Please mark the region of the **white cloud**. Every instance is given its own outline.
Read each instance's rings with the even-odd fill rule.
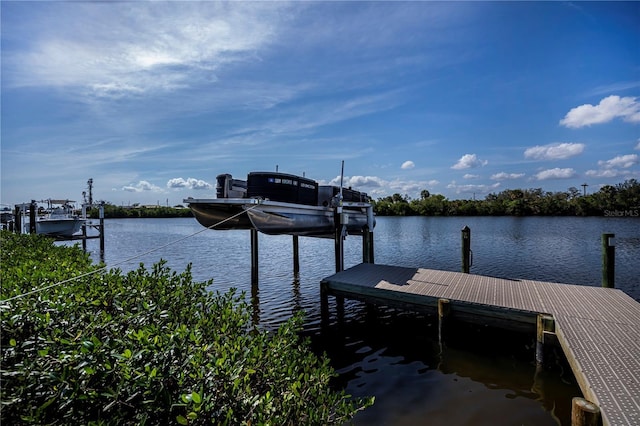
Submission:
[[[349,187],[359,190],[366,191],[385,186],[385,181],[378,177],[372,176],[345,176],[343,180],[343,186],[348,188]],[[339,186],[341,178],[337,176],[328,183],[328,185],[334,185]]]
[[[175,189],[182,188],[187,188],[196,190],[205,189],[210,189],[214,187],[206,181],[193,178],[184,179],[180,177],[171,179],[167,182],[167,188],[171,188]]]
[[[453,190],[458,194],[463,193],[474,193],[487,194],[499,188],[501,184],[497,182],[491,185],[479,184],[472,184],[458,185],[455,180],[451,182],[451,183],[447,185],[447,188]]]
[[[146,191],[159,192],[163,192],[163,189],[144,180],[140,180],[137,184],[131,184],[127,186],[122,187],[122,190],[128,192],[142,192]]]
[[[636,150],[640,150],[640,139],[639,139],[637,144],[634,149]]]
[[[413,161],[406,161],[402,164],[401,168],[404,170],[406,170],[411,169],[415,167],[415,165]]]
[[[617,168],[615,167],[628,168],[634,165],[638,164],[639,160],[639,156],[636,154],[630,154],[626,155],[618,156],[612,159],[604,161],[598,161],[598,165],[605,168]]]
[[[584,151],[585,145],[581,143],[557,143],[555,144],[551,144],[540,146],[536,146],[526,149],[524,153],[525,158],[529,158],[539,160],[554,160],[571,158],[580,154]]]
[[[476,179],[480,177],[479,175],[471,174],[468,173],[463,176],[464,179]]]
[[[623,176],[632,176],[632,171],[613,169],[601,169],[599,170],[588,170],[585,174],[590,177],[607,178],[613,178]]]
[[[565,179],[573,177],[576,173],[574,169],[570,168],[554,168],[552,169],[544,170],[537,173],[534,177],[538,180],[559,179]]]
[[[20,54],[4,57],[11,65],[11,82],[21,86],[44,85],[81,88],[95,95],[115,97],[157,90],[172,90],[203,80],[216,81],[214,71],[229,63],[257,60],[256,52],[273,42],[277,37],[278,22],[283,18],[282,9],[291,6],[242,2],[230,4],[208,2],[152,3],[139,3],[102,5],[90,4],[84,6],[59,4],[50,8],[47,16],[34,17],[34,21],[39,19],[44,23],[35,30],[30,41],[30,50]]]
[[[585,104],[571,109],[561,121],[560,119],[560,124],[570,128],[578,128],[595,124],[607,123],[618,117],[622,118],[625,121],[633,123],[640,123],[640,103],[637,102],[635,97],[621,97],[613,95],[602,99],[598,105]]]
[[[485,160],[479,160],[475,154],[464,154],[458,161],[455,165],[451,167],[452,169],[459,170],[478,167],[481,166],[485,166],[489,162]]]
[[[495,180],[501,180],[516,179],[521,178],[525,176],[525,173],[509,173],[501,172],[491,176],[490,179]]]

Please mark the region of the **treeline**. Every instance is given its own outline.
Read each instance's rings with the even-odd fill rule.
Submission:
[[[640,183],[635,179],[630,179],[620,184],[603,186],[599,191],[586,195],[573,186],[564,192],[546,192],[539,188],[533,189],[511,189],[489,194],[482,200],[449,200],[441,194],[432,195],[426,190],[422,190],[419,200],[398,194],[374,200],[374,211],[381,216],[477,216],[485,215],[500,216],[504,215],[519,216],[611,216],[640,217]]]
[[[167,207],[169,206],[141,206],[137,205],[124,207],[125,206],[117,206],[107,202],[104,206],[104,218],[161,218],[184,217],[191,217],[193,216],[189,208],[181,206]],[[87,215],[92,218],[99,218],[99,209],[95,207],[87,211]]]

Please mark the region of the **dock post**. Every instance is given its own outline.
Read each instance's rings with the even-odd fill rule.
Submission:
[[[440,298],[442,299],[438,299],[438,334],[439,344],[442,345],[443,341],[446,322],[447,317],[449,316],[451,307],[449,299],[444,299]]]
[[[321,319],[323,323],[328,322],[329,313],[328,294],[327,284],[324,280],[320,284],[321,311]]]
[[[602,236],[602,287],[611,288],[615,288],[615,234],[609,233],[604,233]]]
[[[14,212],[15,222],[15,227],[14,231],[18,234],[22,234],[23,230],[22,225],[23,227],[22,220],[22,208],[18,205],[16,205],[15,208]]]
[[[572,401],[571,422],[571,426],[598,426],[600,423],[600,418],[601,416],[599,407],[595,404],[580,397],[574,397]]]
[[[30,204],[30,208],[29,215],[30,219],[29,228],[29,233],[31,234],[35,234],[36,232],[36,223],[37,203],[33,199]]]
[[[363,263],[374,263],[374,247],[373,234],[366,225],[363,230],[363,234],[362,238],[363,244]]]
[[[250,229],[251,238],[251,280],[252,284],[258,282],[258,231],[254,228]]]
[[[537,314],[536,339],[536,352],[535,357],[537,366],[542,366],[544,362],[544,320],[542,314]]]
[[[294,273],[298,273],[300,269],[299,258],[299,237],[298,235],[294,235],[292,236],[293,244],[293,271]]]
[[[471,232],[470,227],[466,226],[462,229],[461,233],[462,247],[461,251],[462,259],[462,273],[470,273],[471,259],[470,255],[471,251],[470,247],[471,243]]]
[[[548,334],[555,334],[555,320],[552,316],[545,314],[538,314],[536,324],[536,363],[538,367],[542,367],[544,360],[544,353],[545,336]]]
[[[335,259],[336,273],[344,270],[344,242],[342,220],[342,208],[337,206],[334,216],[335,232],[334,236],[335,244]]]
[[[83,252],[85,252],[86,254],[87,248],[87,231],[86,224],[83,223],[81,227],[82,233],[82,246]]]
[[[99,219],[100,227],[99,234],[100,254],[100,258],[104,258],[105,245],[104,226],[104,202],[102,202],[99,208]]]

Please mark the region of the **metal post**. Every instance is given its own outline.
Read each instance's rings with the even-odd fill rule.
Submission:
[[[250,229],[251,237],[251,278],[252,284],[258,282],[258,231],[254,228]]]
[[[461,230],[462,248],[461,252],[462,258],[462,272],[469,273],[471,264],[470,256],[471,234],[470,229],[467,225]]]
[[[604,233],[602,236],[602,287],[615,288],[615,234],[609,233]]]

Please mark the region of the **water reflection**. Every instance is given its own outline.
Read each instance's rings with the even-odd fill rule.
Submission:
[[[376,405],[357,415],[356,424],[431,424],[570,424],[570,397],[580,395],[569,368],[559,363],[539,371],[535,368],[531,343],[510,335],[483,333],[482,329],[472,329],[449,334],[440,348],[436,321],[423,315],[371,307],[345,299],[341,315],[333,315],[323,329],[320,312],[320,281],[335,272],[333,241],[327,239],[299,238],[300,270],[293,273],[292,241],[290,236],[259,236],[259,278],[256,287],[251,284],[250,236],[248,231],[206,231],[166,249],[118,266],[124,271],[135,269],[141,261],[149,266],[163,257],[174,270],[181,271],[191,262],[194,280],[202,281],[213,280],[210,289],[224,292],[231,288],[244,292],[251,303],[252,322],[266,328],[275,328],[299,310],[305,313],[304,334],[310,338],[315,351],[319,354],[326,352],[340,374],[335,383],[354,395],[376,395]],[[475,254],[471,273],[508,278],[521,278],[600,286],[601,273],[600,238],[603,232],[616,233],[616,286],[640,301],[640,227],[635,219],[571,218],[489,218],[485,217],[445,218],[389,218],[379,217],[374,235],[376,263],[460,271],[460,231],[467,224],[471,229],[471,248]],[[201,227],[192,219],[106,220],[106,265],[113,265],[129,257],[200,231]],[[361,237],[348,237],[345,243],[345,268],[362,261]],[[332,313],[338,308],[331,297]],[[501,336],[498,342],[489,343],[494,336]],[[98,245],[88,241],[89,250]]]

